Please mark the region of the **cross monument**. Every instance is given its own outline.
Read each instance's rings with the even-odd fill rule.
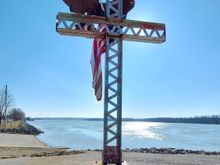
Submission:
[[[139,21],[133,20],[128,20],[123,18],[123,0],[106,0],[106,17],[102,17],[93,15],[85,15],[69,13],[58,13],[57,18],[56,26],[56,30],[59,34],[63,35],[84,37],[89,38],[105,38],[106,42],[105,59],[105,79],[104,102],[104,137],[103,144],[102,163],[103,165],[112,164],[121,165],[122,163],[121,143],[122,131],[122,84],[123,40],[130,41],[153,43],[162,43],[166,41],[166,33],[165,24]],[[104,32],[100,30],[100,27],[105,28]],[[83,26],[91,27],[86,29]]]

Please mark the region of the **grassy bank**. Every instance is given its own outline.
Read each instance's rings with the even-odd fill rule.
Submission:
[[[43,132],[31,125],[22,120],[18,120],[20,121],[12,121],[7,123],[3,123],[0,127],[0,132],[3,133],[9,133],[22,134],[26,134],[37,135],[41,133],[43,133]]]
[[[2,123],[0,127],[0,129],[18,129],[22,128],[23,123],[22,122],[21,120],[17,121],[13,121],[6,123]]]

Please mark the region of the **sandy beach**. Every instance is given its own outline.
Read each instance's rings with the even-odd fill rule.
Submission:
[[[69,152],[69,154],[65,148],[51,148],[40,142],[35,136],[29,135],[5,134],[0,134],[0,165],[74,165],[88,165],[95,164],[95,162],[101,160],[101,152],[92,151],[74,152]],[[191,154],[183,155],[161,154],[138,153],[132,152],[123,152],[123,159],[130,165],[192,165],[216,165],[220,164],[220,155],[197,155]]]
[[[36,136],[32,135],[26,135],[10,134],[6,134],[0,133],[0,146],[3,147],[5,146],[10,147],[14,146],[15,147],[47,147],[46,144],[44,144],[37,139]]]

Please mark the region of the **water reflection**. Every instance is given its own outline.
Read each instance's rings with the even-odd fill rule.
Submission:
[[[158,140],[163,140],[163,135],[159,133],[159,129],[165,126],[165,124],[161,123],[142,122],[126,122],[128,123],[124,123],[123,128],[123,135],[126,136],[135,136],[139,138],[144,138]]]
[[[122,148],[148,148],[152,147],[163,148],[169,147],[174,148],[179,148],[197,150],[216,151],[220,151],[220,125],[181,124],[173,123],[161,123],[139,122],[123,122],[123,129]],[[74,149],[101,149],[103,144],[103,121],[96,121],[74,120],[36,120],[31,123],[45,132],[44,134],[40,134],[38,138],[45,143],[51,146],[63,146],[68,147]]]

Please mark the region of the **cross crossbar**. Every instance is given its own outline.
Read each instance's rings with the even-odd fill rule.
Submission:
[[[64,13],[60,12],[57,16],[57,20],[56,29],[57,32],[63,35],[74,36],[79,36],[89,38],[104,38],[107,32],[108,36],[112,38],[121,38],[127,41],[145,42],[154,43],[161,43],[165,42],[166,38],[166,31],[165,24],[139,21],[131,20],[124,20],[116,18],[109,18],[97,16],[84,15],[76,14]],[[99,32],[99,24],[106,29],[105,32]],[[111,27],[117,27],[117,30],[110,28]],[[87,29],[84,28],[87,27]]]

